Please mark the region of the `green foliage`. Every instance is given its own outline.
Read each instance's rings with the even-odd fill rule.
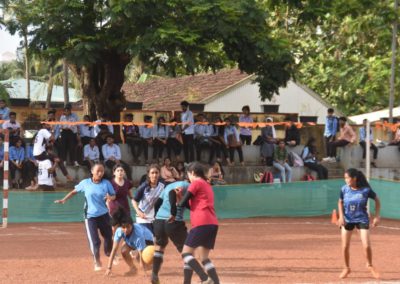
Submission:
[[[4,84],[0,84],[0,99],[1,99],[5,100],[8,105],[9,103],[9,95],[5,87],[5,86],[2,85]]]
[[[386,108],[388,104],[391,55],[391,41],[392,23],[396,16],[393,10],[393,1],[389,0],[376,1],[372,0],[331,0],[327,5],[315,6],[315,1],[301,1],[302,8],[291,6],[289,10],[286,5],[275,5],[269,25],[275,28],[276,35],[291,42],[296,59],[296,78],[316,91],[346,114],[351,115]],[[396,89],[400,88],[400,83],[397,79]],[[396,102],[399,103],[399,94],[396,94]]]
[[[273,36],[273,30],[265,24],[269,16],[260,0],[251,0],[119,0],[71,0],[67,1],[57,0],[34,0],[23,1],[24,11],[28,12],[30,41],[30,50],[52,59],[67,58],[68,62],[87,69],[99,69],[108,60],[104,58],[111,56],[128,59],[137,58],[153,72],[162,70],[165,74],[175,76],[183,74],[192,74],[202,71],[215,71],[229,65],[237,65],[242,71],[258,74],[256,81],[260,86],[262,98],[269,98],[278,91],[280,86],[284,86],[291,76],[293,67],[293,58],[288,41]],[[14,6],[22,5],[21,0],[7,1]],[[97,82],[98,76],[91,79]]]

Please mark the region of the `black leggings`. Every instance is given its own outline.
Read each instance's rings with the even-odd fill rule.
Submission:
[[[243,162],[243,155],[242,148],[241,146],[239,147],[229,147],[229,151],[231,163],[232,162],[234,161],[234,153],[235,149],[237,150],[239,157],[240,162]]]
[[[327,167],[326,169],[323,165],[316,163],[304,163],[305,166],[311,170],[316,171],[319,180],[328,179],[328,172]]]
[[[372,143],[371,142],[370,147],[373,151],[373,159],[377,159],[378,152],[378,148]],[[363,149],[363,159],[367,158],[366,157],[366,142],[364,141],[362,141],[359,143],[360,145]]]

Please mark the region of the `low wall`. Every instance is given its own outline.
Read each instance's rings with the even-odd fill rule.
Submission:
[[[344,168],[358,168],[362,166],[361,163],[363,161],[362,156],[362,150],[361,146],[357,145],[349,145],[340,149],[339,158],[340,156],[340,165]],[[397,146],[386,146],[386,147],[378,149],[378,157],[376,161],[378,168],[400,168],[400,153]],[[372,162],[373,152],[371,149],[371,160]]]
[[[214,188],[216,213],[219,219],[230,218],[265,217],[279,216],[284,217],[299,217],[329,215],[337,206],[340,189],[344,185],[344,180],[331,180],[327,181],[303,182],[283,184],[257,184],[218,186]],[[71,199],[63,205],[54,204],[54,200],[62,198],[67,192],[35,192],[20,192],[10,191],[9,196],[9,223],[34,222],[83,222],[83,211],[84,195],[81,193]],[[384,205],[381,210],[381,217],[399,219],[400,213],[400,196],[399,183],[384,181],[372,180],[371,184]],[[374,211],[374,202],[371,202],[371,211]],[[2,205],[0,202],[0,211]]]

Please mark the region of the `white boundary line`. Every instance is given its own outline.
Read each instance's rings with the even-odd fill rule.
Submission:
[[[50,236],[63,235],[70,235],[71,233],[54,229],[50,229],[35,227],[32,226],[27,228],[33,230],[33,232],[29,232],[19,233],[20,232],[14,233],[10,233],[0,234],[0,237],[13,236],[39,236],[46,235]]]
[[[328,226],[332,226],[334,225],[328,222],[311,222],[305,221],[307,222],[241,222],[235,223],[231,222],[221,223],[218,225],[223,226],[230,226],[249,225],[317,225]],[[396,230],[400,231],[400,227],[396,227],[379,225],[375,228],[381,228],[391,230]]]

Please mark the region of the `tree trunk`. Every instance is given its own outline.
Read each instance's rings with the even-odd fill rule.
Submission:
[[[78,67],[77,65],[70,65],[71,70],[76,76],[80,82],[84,100],[87,99],[88,113],[93,120],[98,116],[106,113],[112,121],[120,121],[120,112],[124,109],[126,102],[124,94],[121,90],[124,80],[124,71],[131,58],[130,56],[117,54],[116,52],[105,52],[102,56],[102,61],[89,66]]]
[[[51,64],[50,69],[48,83],[47,90],[46,107],[46,108],[50,108],[51,103],[52,93],[54,82],[53,78],[54,76],[54,66],[52,65]]]
[[[26,28],[23,32],[24,43],[25,59],[25,71],[26,85],[27,99],[30,100],[30,79],[29,54],[28,43],[27,34],[28,32]]]
[[[63,84],[64,102],[64,106],[68,104],[69,102],[69,76],[68,72],[69,70],[68,65],[65,58],[64,60],[63,58]]]

